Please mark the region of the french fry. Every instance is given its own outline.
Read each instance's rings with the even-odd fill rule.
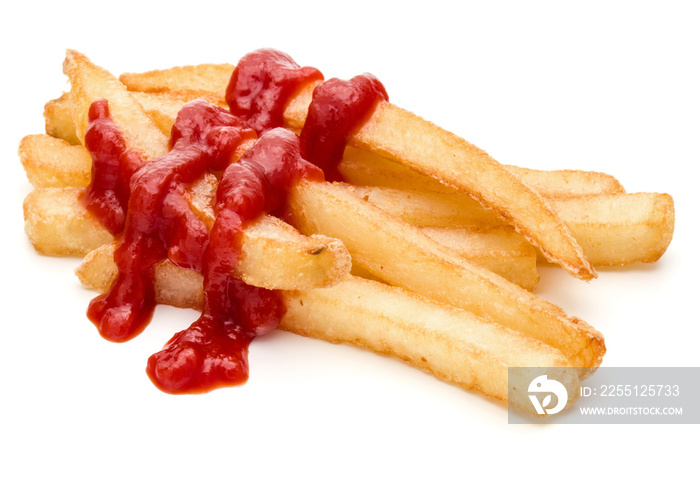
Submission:
[[[559,200],[552,202],[556,210],[570,225],[575,236],[580,242],[590,259],[598,266],[620,266],[636,262],[651,263],[656,262],[666,251],[672,239],[675,225],[675,211],[673,198],[669,194],[661,193],[631,193],[627,194],[596,196],[589,199],[578,199]]]
[[[595,270],[590,264],[566,224],[560,219],[543,198],[534,192],[505,167],[490,157],[487,153],[457,136],[407,111],[387,102],[380,102],[372,116],[347,140],[350,146],[374,153],[405,165],[473,197],[482,205],[487,206],[524,236],[551,261],[559,264],[573,276],[587,280],[596,277]],[[289,101],[284,114],[286,125],[293,129],[301,129],[316,84],[312,83]]]
[[[70,93],[64,93],[58,98],[50,101],[46,103],[44,108],[45,130],[47,135],[61,139],[72,145],[79,145],[81,143],[76,134],[75,123],[73,119],[73,105]]]
[[[452,250],[453,254],[469,262],[486,269],[529,291],[534,291],[539,281],[537,266],[538,259],[536,250],[510,227],[481,228],[442,228],[422,227],[421,231],[435,241]],[[367,279],[379,281],[382,280],[354,262],[350,274]]]
[[[132,92],[132,97],[140,104],[144,111],[148,115],[163,134],[168,137],[177,114],[184,104],[193,98],[185,98],[164,93],[154,93]],[[73,117],[73,105],[70,94],[66,93],[59,98],[49,101],[45,106],[46,134],[61,139],[73,145],[82,144],[75,134],[76,128]]]
[[[380,283],[351,277],[330,288],[283,293],[287,311],[280,324],[280,328],[294,333],[335,343],[349,343],[380,354],[394,357],[446,381],[505,402],[508,394],[507,367],[571,367],[558,350],[495,323],[489,322],[468,312],[418,296],[410,292]],[[579,380],[574,371],[566,379],[570,393],[578,393]],[[526,411],[533,411],[527,399],[518,407]]]
[[[211,103],[226,107],[225,103],[205,92],[169,92],[131,92],[132,98],[137,101],[162,133],[169,138],[172,126],[179,111],[185,103],[197,99],[201,99]],[[70,93],[66,93],[57,99],[49,101],[45,106],[44,114],[46,125],[46,134],[64,140],[72,145],[81,144],[75,133],[76,128],[73,116],[73,104]]]
[[[625,189],[616,178],[608,174],[600,172],[567,169],[546,171],[510,165],[506,167],[527,185],[544,197],[552,197],[559,198],[609,194],[618,194],[625,193]]]
[[[202,275],[193,270],[181,269],[168,260],[163,260],[155,266],[154,296],[156,302],[182,308],[194,308],[201,309],[204,300]],[[78,278],[85,287],[102,292],[108,291],[117,275],[117,268],[113,258],[115,246],[111,242],[89,252],[75,271]]]
[[[245,229],[242,241],[242,256],[234,275],[251,285],[271,289],[309,289],[330,286],[347,276],[350,272],[351,260],[346,248],[340,241],[324,236],[315,235],[308,237],[300,235],[297,231],[279,219],[269,216],[264,216],[252,223]],[[76,270],[76,274],[85,286],[105,292],[117,277],[117,268],[113,258],[115,245],[111,243],[90,251]],[[169,261],[163,259],[158,268],[172,271],[176,267]],[[201,292],[201,275],[198,275],[199,288]],[[184,306],[182,301],[178,306]]]
[[[167,69],[138,73],[124,73],[118,78],[130,91],[151,92],[161,92],[182,93],[198,95],[204,94],[215,97],[225,104],[225,92],[234,68],[232,64],[201,64],[190,66],[180,66]]]
[[[417,228],[401,221],[337,185],[301,181],[291,192],[289,206],[292,222],[304,234],[319,233],[341,239],[351,253],[354,262],[374,275],[390,283],[440,301],[471,311],[480,316],[486,316],[503,325],[532,337],[558,349],[577,367],[590,367],[588,374],[601,363],[605,348],[603,336],[583,321],[569,316],[560,308],[537,297],[525,290],[486,270],[465,261],[443,246],[429,238]]]
[[[341,184],[343,188],[347,189],[390,214],[417,226],[447,227],[458,226],[503,226],[507,224],[490,210],[484,208],[470,197],[459,193],[444,193],[432,191],[418,191],[388,188],[353,186]]]
[[[71,83],[71,90],[70,94],[72,105],[73,120],[75,125],[77,139],[83,141],[88,125],[88,112],[91,104],[95,101],[103,98],[108,100],[110,109],[110,115],[123,134],[129,148],[137,150],[147,159],[152,159],[167,153],[169,149],[168,139],[145,112],[141,106],[118,80],[108,71],[92,63],[87,57],[80,53],[72,50],[67,50],[63,68]]]
[[[529,291],[533,291],[537,286],[539,279],[537,268],[537,254],[535,249],[521,236],[507,226],[501,227],[473,228],[454,228],[424,227],[420,230],[432,239],[447,247],[464,259],[472,263],[485,268]]]
[[[162,94],[154,94],[135,92],[131,95],[141,106],[147,114],[166,137],[170,138],[172,126],[179,110],[189,101]]]
[[[151,118],[164,135],[170,138],[171,130],[180,109],[188,102],[199,99],[204,100],[210,103],[226,107],[225,103],[218,102],[216,98],[206,93],[175,93],[167,92],[155,93],[131,92],[134,98]]]
[[[242,240],[242,258],[234,274],[249,284],[272,289],[303,289],[330,285],[350,273],[351,260],[347,250],[340,241],[324,236],[302,236],[294,229],[279,219],[269,216],[264,216],[244,229]],[[90,259],[100,267],[95,269],[100,276],[109,277],[110,283],[117,271],[109,248],[102,245],[112,242],[113,238],[109,233],[79,202],[81,188],[48,188],[34,190],[25,200],[25,228],[28,236],[37,251],[47,255],[64,256],[85,255],[98,248],[100,252],[91,254]],[[111,262],[110,269],[104,268]]]
[[[85,187],[90,183],[91,175],[92,157],[81,145],[72,145],[64,140],[46,135],[28,135],[21,140],[18,152],[22,164],[30,182],[34,187]]]
[[[340,173],[347,182],[360,186],[386,187],[390,188],[455,193],[455,189],[397,162],[392,161],[368,151],[347,147],[343,159],[338,167]],[[619,181],[612,176],[605,173],[575,170],[566,170],[544,171],[508,165],[504,166],[540,195],[547,197],[567,197],[588,195],[625,193],[625,191]]]
[[[63,256],[81,256],[98,247],[113,240],[113,236],[104,228],[97,218],[92,215],[81,205],[80,198],[83,188],[44,188],[34,190],[25,198],[24,205],[25,232],[36,250],[44,255]]]
[[[658,193],[624,193],[592,196],[550,199],[551,206],[568,225],[590,260],[596,266],[619,266],[635,262],[656,262],[668,248],[673,235],[675,219],[673,198],[669,195]],[[469,197],[458,193],[447,193],[411,191],[385,188],[356,187],[353,192],[385,211],[409,223],[421,226],[496,226],[504,224],[491,212],[484,209]]]

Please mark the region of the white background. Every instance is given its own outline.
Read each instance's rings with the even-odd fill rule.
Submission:
[[[126,344],[112,344],[101,339],[83,313],[93,294],[81,288],[72,273],[79,260],[45,258],[35,253],[24,236],[21,204],[30,188],[15,153],[21,136],[43,131],[42,105],[68,88],[60,70],[65,48],[78,49],[115,74],[203,62],[236,62],[245,52],[262,47],[274,47],[290,53],[300,64],[318,66],[329,79],[370,71],[383,80],[392,101],[461,135],[503,162],[538,168],[572,168],[606,171],[618,177],[629,191],[666,191],[675,197],[677,219],[674,241],[660,263],[600,271],[600,278],[590,283],[573,280],[554,268],[543,269],[539,293],[604,332],[608,348],[604,366],[698,366],[698,200],[697,164],[700,160],[700,54],[699,13],[693,2],[488,2],[460,7],[437,1],[383,5],[378,2],[277,2],[213,3],[203,0],[152,7],[146,2],[14,2],[3,8],[2,127],[2,292],[1,373],[0,480],[129,480],[308,479],[463,480],[472,477],[546,480],[551,478],[649,480],[697,470],[698,426],[643,425],[508,426],[506,409],[479,396],[440,382],[398,362],[358,350],[277,332],[253,343],[250,354],[251,378],[247,385],[202,396],[166,396],[153,387],[144,373],[146,358],[197,317],[195,313],[160,307],[145,334]]]

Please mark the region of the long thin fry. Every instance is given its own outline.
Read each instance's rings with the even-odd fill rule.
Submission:
[[[205,93],[216,98],[225,103],[225,91],[234,68],[232,64],[200,64],[191,66],[182,66],[140,73],[125,73],[119,76],[120,81],[126,85],[128,90],[146,92],[196,93],[200,95]]]
[[[370,186],[452,193],[457,192],[455,189],[397,162],[392,161],[368,151],[347,147],[343,159],[337,168],[347,182],[360,186]],[[590,195],[625,193],[624,189],[618,180],[608,174],[597,172],[574,170],[566,170],[544,171],[509,165],[504,166],[540,195],[547,197],[568,197]]]
[[[264,216],[244,229],[242,240],[242,258],[234,274],[250,284],[272,289],[304,289],[332,285],[350,272],[351,260],[348,251],[340,241],[324,236],[303,236],[281,220],[270,216]],[[28,236],[38,252],[51,255],[85,255],[100,247],[100,252],[91,254],[84,270],[94,270],[101,278],[112,280],[116,274],[111,248],[103,246],[114,240],[109,233],[82,205],[79,200],[81,190],[77,188],[47,188],[34,190],[25,200],[25,225]]]
[[[169,148],[168,139],[145,112],[141,106],[118,80],[106,70],[93,64],[87,57],[80,53],[68,49],[64,63],[64,72],[68,77],[71,83],[71,97],[73,118],[76,128],[76,135],[79,140],[83,141],[88,125],[88,111],[93,102],[103,98],[108,100],[110,107],[110,114],[124,136],[129,147],[142,153],[146,159],[156,158],[168,152]]]
[[[487,269],[515,284],[532,292],[537,286],[539,279],[537,268],[537,254],[535,249],[521,236],[514,231],[508,226],[500,227],[474,228],[454,228],[424,227],[420,230],[429,237],[450,249],[464,259],[472,263]]]
[[[59,98],[51,100],[45,104],[44,111],[45,127],[45,131],[47,135],[64,140],[72,145],[79,145],[81,142],[76,133],[75,124],[73,117],[73,104],[70,92],[62,94]]]
[[[345,189],[326,183],[300,182],[292,192],[289,206],[293,222],[303,233],[322,233],[342,240],[348,248],[355,263],[381,279],[440,301],[452,304],[493,320],[557,348],[577,367],[597,367],[601,362],[605,349],[602,335],[583,321],[569,316],[560,308],[537,297],[525,290],[486,270],[460,259],[448,249],[424,235],[420,230],[389,215]]]
[[[82,188],[45,188],[32,191],[25,199],[24,205],[25,232],[36,250],[44,255],[63,256],[81,256],[96,248],[112,241],[113,237],[92,214],[85,209],[80,202]]]
[[[555,349],[463,310],[420,297],[406,291],[379,283],[350,277],[332,288],[284,293],[287,311],[279,327],[302,335],[337,343],[349,343],[385,355],[400,359],[441,379],[468,389],[474,389],[497,400],[506,401],[508,390],[507,367],[570,367],[569,362]],[[567,380],[569,393],[578,393],[579,380],[574,370],[570,370],[567,377],[558,379]],[[526,411],[533,411],[527,399],[518,407]]]
[[[591,261],[596,266],[619,266],[635,262],[655,262],[663,255],[672,240],[675,221],[674,199],[668,194],[656,193],[624,193],[604,195],[550,199],[551,206],[567,224]],[[444,193],[368,187],[351,188],[356,194],[387,212],[409,223],[422,226],[458,227],[463,226],[496,226],[504,224],[491,212],[484,209],[467,196],[457,193]]]
[[[92,157],[81,145],[72,145],[62,139],[40,134],[27,136],[22,139],[18,151],[19,157],[31,184],[36,187],[85,187],[90,183],[91,175]]]

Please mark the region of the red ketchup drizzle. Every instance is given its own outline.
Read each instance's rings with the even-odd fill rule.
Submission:
[[[379,80],[371,74],[363,74],[346,81],[334,78],[320,84],[315,88],[301,136],[303,157],[323,169],[328,181],[342,180],[336,167],[342,158],[347,140],[370,116],[380,101],[388,101],[387,92]],[[238,63],[227,88],[226,99],[232,113],[244,119],[248,125],[259,133],[283,125],[284,109],[291,98],[309,82],[323,79],[321,72],[311,67],[301,67],[287,54],[271,49],[260,49],[246,55]]]
[[[379,80],[371,74],[365,73],[346,81],[334,78],[320,84],[314,89],[312,101],[309,107],[307,117],[301,133],[302,151],[303,157],[323,169],[329,182],[343,180],[337,170],[337,165],[342,159],[348,138],[367,121],[380,101],[388,101],[387,92]]]
[[[271,49],[259,49],[248,54],[241,58],[233,73],[226,91],[226,100],[230,108],[231,113],[245,120],[248,125],[260,134],[272,128],[282,127],[284,110],[288,101],[308,82],[324,79],[320,71],[312,67],[301,67],[287,54]]]
[[[194,181],[207,169],[221,170],[227,165],[236,148],[243,140],[255,138],[255,133],[243,126],[242,122],[224,110],[201,101],[193,101],[181,109],[172,130],[172,151],[146,164],[132,175],[124,230],[116,248],[114,257],[119,273],[109,292],[94,299],[89,305],[88,316],[97,327],[101,335],[110,341],[125,341],[139,334],[150,320],[154,305],[153,276],[155,265],[166,256],[179,267],[202,270],[204,249],[208,239],[207,227],[191,211],[184,197],[184,186]],[[96,123],[94,128],[99,131],[101,124]]]
[[[98,218],[110,233],[115,236],[122,232],[125,223],[127,206],[129,198],[129,181],[134,172],[140,168],[144,163],[138,152],[127,150],[124,138],[120,130],[109,116],[109,107],[106,99],[101,99],[96,101],[90,106],[88,115],[89,123],[85,136],[85,145],[93,159],[91,182],[82,199],[89,211]]]
[[[224,172],[217,193],[216,216],[204,257],[204,290],[205,300],[202,315],[191,327],[175,335],[162,351],[150,357],[146,371],[156,386],[169,393],[188,393],[208,391],[219,387],[244,383],[248,377],[247,350],[251,340],[276,328],[285,311],[285,307],[276,292],[247,285],[231,275],[241,255],[241,234],[247,223],[266,212],[277,213],[285,206],[288,190],[302,178],[323,181],[323,171],[301,158],[298,137],[289,131],[279,128],[264,133],[254,146],[245,153],[239,162],[229,165]]]
[[[288,55],[272,50],[259,50],[245,56],[235,70],[225,96],[233,114],[199,100],[183,106],[172,129],[171,152],[146,164],[136,152],[128,150],[123,136],[110,117],[106,99],[97,101],[90,108],[86,145],[93,157],[93,181],[84,198],[87,205],[114,235],[121,234],[114,258],[120,273],[109,292],[92,300],[87,313],[105,339],[124,342],[141,332],[148,323],[155,305],[153,282],[155,265],[166,257],[180,267],[199,271],[204,277],[204,304],[201,317],[187,329],[175,335],[161,351],[148,358],[147,374],[158,388],[168,393],[196,393],[242,383],[248,378],[247,351],[252,339],[276,328],[286,309],[275,291],[250,286],[232,276],[241,255],[241,235],[247,223],[264,213],[282,214],[289,189],[302,178],[318,181],[339,178],[336,167],[342,156],[347,138],[367,120],[380,100],[387,100],[386,90],[377,79],[367,73],[344,82],[334,78],[316,88],[301,138],[281,127],[285,105],[306,83],[324,78],[318,70],[308,67],[300,68]],[[207,170],[223,171],[214,208],[216,216],[211,232],[191,211],[184,197],[185,187]],[[256,136],[252,128],[262,136],[237,164],[230,161],[239,144]]]

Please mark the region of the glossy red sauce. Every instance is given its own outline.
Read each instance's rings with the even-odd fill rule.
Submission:
[[[144,162],[138,152],[127,149],[125,140],[121,132],[109,115],[108,103],[106,99],[101,99],[96,101],[90,106],[88,115],[89,125],[85,135],[85,146],[91,155],[93,160],[91,183],[88,187],[82,199],[89,211],[98,218],[111,234],[116,235],[122,232],[126,217],[127,206],[129,198],[129,184],[132,174],[141,167]]]
[[[346,81],[334,78],[320,84],[315,88],[304,127],[301,134],[302,156],[323,169],[329,181],[341,180],[336,168],[342,157],[348,139],[371,115],[379,102],[388,100],[387,92],[379,80],[371,74],[363,74]],[[311,67],[301,67],[287,54],[271,49],[261,49],[248,54],[241,59],[233,73],[226,94],[226,99],[232,113],[244,119],[248,125],[260,133],[269,129],[282,126],[284,110],[290,99],[308,83],[323,79],[321,72]]]
[[[290,98],[308,82],[323,78],[316,69],[299,67],[290,57],[277,51],[261,50],[244,57],[234,73],[226,95],[233,114],[202,101],[189,102],[181,110],[172,129],[171,152],[146,164],[137,154],[127,149],[123,136],[109,116],[107,101],[101,99],[91,106],[86,144],[94,159],[93,181],[84,198],[87,205],[119,239],[114,258],[120,273],[109,291],[91,301],[87,314],[105,339],[124,342],[141,332],[149,322],[154,308],[154,272],[157,263],[166,258],[183,268],[196,270],[204,275],[204,300],[202,315],[189,328],[175,335],[162,350],[148,358],[147,373],[156,386],[168,393],[194,393],[242,383],[248,378],[247,348],[252,339],[276,328],[286,309],[275,291],[250,286],[232,276],[241,255],[242,233],[248,223],[264,213],[282,215],[290,188],[302,178],[323,181],[324,175],[337,176],[335,166],[342,156],[346,140],[371,114],[379,101],[388,99],[383,86],[368,73],[345,82],[333,79],[316,89],[302,139],[281,127],[284,109]],[[207,171],[222,172],[214,208],[216,217],[211,231],[192,213],[185,198],[185,187]],[[263,134],[238,162],[232,162],[237,148],[246,141],[256,138],[256,131]],[[303,159],[302,152],[314,159],[313,164]]]
[[[337,181],[343,180],[337,170],[337,165],[342,159],[348,138],[369,119],[380,101],[388,101],[388,96],[384,87],[378,79],[372,75],[365,73],[346,81],[334,78],[321,83],[315,88],[304,126],[301,133],[302,151],[304,158],[322,168],[326,174],[326,180]]]
[[[284,207],[289,189],[301,178],[323,181],[323,172],[301,158],[298,136],[281,128],[268,131],[244,155],[238,163],[231,164],[224,172],[217,193],[216,216],[204,258],[204,290],[205,300],[202,315],[191,327],[175,335],[162,351],[150,357],[147,372],[156,386],[169,393],[187,393],[207,391],[219,387],[242,383],[248,378],[247,349],[251,340],[276,328],[285,312],[285,307],[276,292],[248,285],[231,275],[241,255],[241,237],[246,224],[266,212],[277,213]]]
[[[221,170],[228,164],[236,148],[243,140],[255,138],[255,132],[244,127],[241,121],[224,110],[202,101],[193,101],[182,108],[172,129],[171,152],[145,164],[131,177],[127,212],[124,229],[113,257],[118,268],[118,277],[109,291],[93,300],[88,307],[88,317],[94,322],[102,336],[112,341],[125,341],[140,333],[149,321],[154,307],[153,276],[156,263],[167,257],[180,267],[202,271],[204,253],[208,240],[208,231],[203,222],[192,213],[184,197],[185,186],[198,178],[208,169]],[[96,131],[101,124],[94,124]]]
[[[270,129],[283,126],[283,114],[287,103],[303,86],[310,82],[323,79],[321,72],[313,67],[300,67],[288,54],[272,49],[262,49],[251,52],[240,59],[233,73],[226,91],[226,100],[230,108],[231,113],[245,120],[259,135]]]

